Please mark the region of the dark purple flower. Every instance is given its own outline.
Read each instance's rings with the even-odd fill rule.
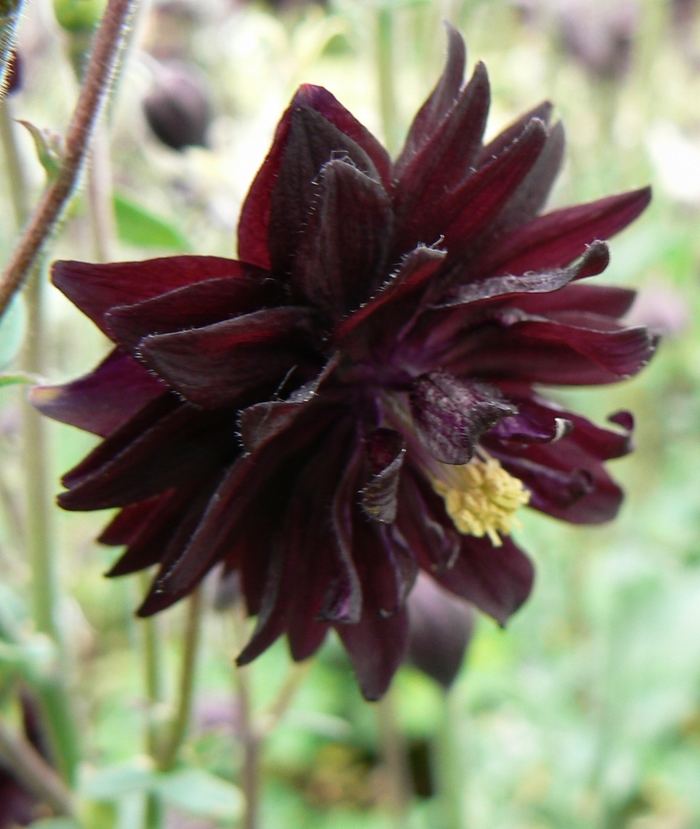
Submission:
[[[465,53],[461,37],[452,29],[447,66],[437,86],[415,118],[402,153],[394,163],[369,132],[323,88],[302,86],[278,126],[274,143],[247,196],[239,226],[239,261],[191,256],[104,265],[60,261],[53,267],[54,283],[111,337],[116,349],[90,374],[65,386],[35,390],[34,403],[46,414],[104,437],[104,441],[65,477],[59,503],[68,510],[122,509],[100,536],[102,543],[127,547],[109,575],[122,575],[157,564],[160,569],[139,613],[146,617],[185,597],[215,565],[238,572],[249,612],[257,617],[257,628],[238,661],[245,665],[286,632],[294,660],[310,657],[334,627],[347,647],[365,697],[379,698],[406,653],[408,630],[406,603],[420,569],[503,624],[530,594],[534,569],[509,535],[516,509],[524,504],[572,523],[599,523],[615,516],[623,496],[603,464],[630,451],[631,415],[615,415],[615,430],[602,429],[546,400],[534,386],[606,384],[631,376],[649,361],[655,344],[645,328],[626,328],[619,320],[634,299],[632,290],[587,284],[609,261],[604,240],[631,222],[650,201],[648,188],[539,216],[560,165],[564,139],[561,125],[549,126],[550,104],[537,106],[485,146],[482,140],[489,103],[488,77],[482,64],[462,87]]]

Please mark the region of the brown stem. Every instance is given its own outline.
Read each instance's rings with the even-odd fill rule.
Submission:
[[[4,313],[12,297],[22,283],[35,262],[41,250],[57,223],[78,179],[96,121],[110,84],[126,33],[128,21],[139,0],[110,0],[97,32],[78,101],[66,135],[65,150],[58,175],[46,188],[0,280],[0,316]]]
[[[65,786],[58,775],[46,762],[27,739],[12,732],[2,720],[0,720],[0,764],[11,771],[14,776],[33,794],[40,800],[46,803],[57,815],[74,816],[75,812],[72,794]]]
[[[411,802],[411,787],[406,756],[406,747],[397,720],[395,708],[395,690],[391,687],[377,704],[378,723],[381,753],[387,777],[388,788],[387,795],[387,805],[398,827],[405,826]]]

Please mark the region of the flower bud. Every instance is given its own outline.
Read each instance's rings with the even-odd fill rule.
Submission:
[[[77,34],[92,31],[100,20],[106,4],[105,0],[54,0],[53,5],[57,22],[67,32],[71,34]]]
[[[153,88],[143,101],[145,115],[151,129],[161,142],[176,150],[181,150],[188,146],[206,146],[206,133],[211,120],[211,108],[207,91],[186,63],[179,61],[169,61],[160,65]]]

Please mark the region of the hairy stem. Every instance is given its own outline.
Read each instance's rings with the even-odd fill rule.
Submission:
[[[185,632],[183,660],[180,678],[179,693],[176,710],[168,740],[158,759],[158,767],[164,770],[169,770],[176,764],[179,751],[186,736],[190,721],[196,673],[197,656],[201,637],[201,624],[203,604],[201,590],[197,589],[191,596],[189,601]]]
[[[0,766],[4,767],[38,799],[48,805],[57,815],[70,817],[75,816],[75,811],[72,793],[66,787],[61,779],[26,738],[12,732],[4,722],[0,719]]]
[[[55,179],[49,183],[22,235],[0,280],[0,316],[4,313],[12,297],[33,267],[45,243],[54,229],[75,186],[84,161],[94,127],[113,75],[130,16],[139,0],[110,0],[97,32],[78,101],[66,135],[65,150],[59,171]]]
[[[25,0],[0,0],[0,95],[4,93],[8,78],[8,63],[14,43],[17,27]]]

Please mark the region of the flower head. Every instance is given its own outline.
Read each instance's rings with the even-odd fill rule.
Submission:
[[[101,435],[105,441],[64,477],[60,505],[69,510],[121,509],[99,540],[127,548],[109,574],[125,574],[157,564],[160,569],[139,613],[152,615],[187,595],[215,565],[238,572],[248,609],[258,624],[238,663],[247,663],[285,633],[295,660],[311,656],[334,627],[350,653],[363,694],[380,697],[405,654],[408,632],[406,603],[420,570],[503,623],[528,598],[534,569],[509,534],[523,505],[573,523],[598,523],[614,517],[623,496],[603,464],[630,451],[631,415],[614,415],[615,430],[599,428],[542,397],[538,386],[612,383],[635,374],[650,359],[655,343],[645,329],[620,323],[634,292],[587,284],[609,261],[605,239],[631,222],[649,202],[648,188],[540,216],[563,156],[562,126],[549,124],[551,105],[542,103],[487,144],[482,140],[489,103],[488,77],[482,64],[463,87],[465,52],[461,37],[451,29],[447,68],[413,122],[404,149],[394,163],[374,137],[322,87],[302,86],[281,120],[271,149],[250,190],[239,223],[239,260],[189,256],[104,265],[59,261],[53,271],[55,284],[112,339],[116,347],[94,372],[66,386],[38,389],[33,400],[48,415]]]

